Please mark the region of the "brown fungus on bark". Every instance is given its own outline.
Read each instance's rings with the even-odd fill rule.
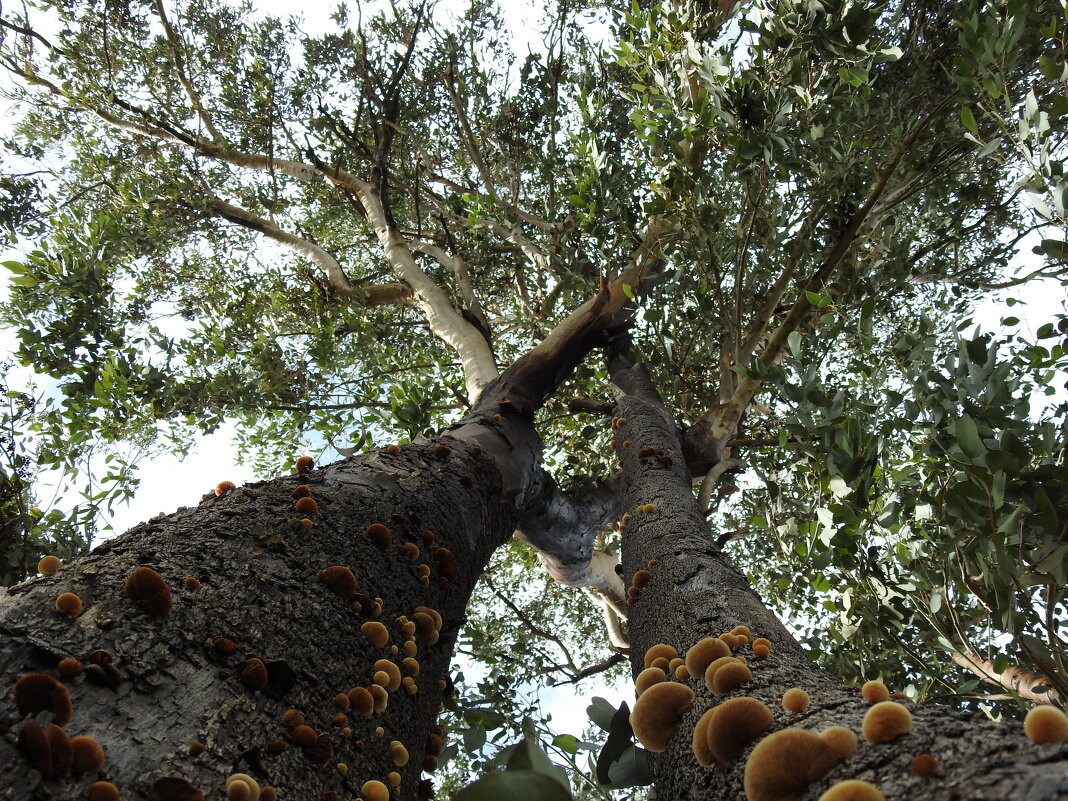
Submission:
[[[223,496],[236,489],[236,485],[231,481],[226,480],[219,482],[214,491],[216,496]]]
[[[666,658],[670,659],[678,657],[678,651],[673,647],[663,643],[658,643],[650,647],[643,656],[643,666],[647,668],[652,666],[653,661],[659,658]]]
[[[352,709],[362,716],[370,716],[374,711],[374,698],[369,690],[363,687],[354,687],[349,690],[347,695],[350,700]]]
[[[770,655],[771,649],[767,645],[761,644],[753,644],[753,656],[757,659],[767,659]]]
[[[381,685],[389,692],[394,692],[400,687],[402,678],[399,667],[393,662],[387,659],[379,659],[374,664],[375,683]],[[380,680],[379,673],[385,673],[388,678],[384,681]]]
[[[685,656],[685,665],[691,676],[703,676],[707,668],[714,660],[726,656],[730,656],[730,650],[723,641],[717,638],[704,638],[693,645],[687,652]]]
[[[235,654],[237,649],[236,643],[228,638],[220,636],[215,636],[212,641],[212,646],[216,653],[223,656],[229,656]]]
[[[407,765],[409,758],[409,754],[407,748],[400,741],[394,740],[389,743],[389,753],[394,765],[400,767]]]
[[[31,719],[25,723],[19,731],[17,742],[18,747],[32,767],[38,771],[44,777],[49,779],[52,775],[52,764],[51,747],[46,729]]]
[[[638,698],[648,689],[658,683],[665,681],[667,677],[665,671],[660,667],[656,666],[652,666],[641,671],[635,679],[635,693]]]
[[[299,512],[310,517],[315,516],[318,512],[318,504],[311,496],[297,499],[294,506]]]
[[[443,547],[439,547],[434,549],[434,554],[437,564],[440,577],[450,581],[454,579],[459,570],[459,564],[452,552],[448,549]]]
[[[155,616],[167,615],[171,611],[172,605],[171,589],[161,575],[151,567],[143,566],[134,569],[129,575],[124,584],[124,593],[144,608],[151,614]]]
[[[88,789],[88,801],[119,801],[120,797],[120,793],[116,785],[110,782],[104,781],[97,781],[90,785]]]
[[[639,569],[634,575],[632,579],[632,585],[637,588],[640,589],[644,588],[652,578],[652,573],[646,569]]]
[[[638,698],[630,717],[630,722],[636,737],[647,750],[657,752],[665,750],[682,717],[692,706],[695,697],[693,691],[684,685],[672,682],[662,682],[651,687]]]
[[[1051,706],[1044,705],[1034,707],[1028,711],[1024,721],[1024,731],[1028,738],[1033,742],[1041,744],[1060,742],[1068,740],[1068,719],[1063,711]]]
[[[194,592],[201,588],[201,584],[199,580],[192,576],[188,576],[183,579],[183,586],[187,591]]]
[[[833,769],[838,759],[833,749],[819,737],[811,732],[794,728],[789,728],[772,733],[756,744],[747,761],[743,780],[747,801],[794,801],[802,796],[809,785],[821,779]]]
[[[451,453],[451,449],[447,446],[440,443],[435,445],[434,450],[434,455],[439,458],[443,459],[448,457]]]
[[[62,561],[53,555],[46,555],[38,561],[37,570],[40,574],[47,576],[53,576],[62,566]]]
[[[191,757],[199,756],[203,752],[205,747],[204,743],[199,741],[195,741],[188,746],[188,752]]]
[[[714,713],[705,724],[705,735],[708,751],[718,763],[725,764],[739,758],[749,744],[774,724],[774,717],[770,709],[758,699],[750,697],[739,697],[727,701],[713,708]]]
[[[831,787],[820,796],[818,801],[885,801],[883,794],[873,785],[867,782],[853,779],[839,782]]]
[[[909,732],[911,728],[912,718],[908,710],[902,705],[893,701],[885,701],[874,704],[865,715],[862,726],[862,734],[869,743],[888,743]]]
[[[419,548],[415,543],[405,542],[398,546],[398,550],[402,552],[411,561],[417,561],[420,556],[420,552]]]
[[[105,762],[105,755],[102,747],[94,738],[87,736],[78,736],[70,739],[71,761],[71,773],[96,773],[103,769]]]
[[[240,670],[240,675],[242,683],[254,690],[261,690],[267,687],[268,679],[268,672],[265,664],[259,657],[250,657],[242,666]]]
[[[364,783],[361,788],[361,795],[364,801],[389,801],[390,796],[388,787],[383,782],[376,780],[369,780]]]
[[[351,601],[356,594],[357,586],[357,581],[355,576],[349,568],[341,565],[335,565],[322,569],[317,574],[317,578],[333,592],[347,601]]]
[[[732,656],[724,656],[714,660],[706,667],[704,675],[704,681],[709,692],[715,692],[713,680],[716,672],[722,667],[728,664],[740,664],[740,660]]]
[[[331,739],[329,733],[319,733],[316,741],[313,745],[305,747],[302,750],[306,759],[314,764],[321,765],[327,764],[334,756]]]
[[[302,456],[297,459],[295,463],[295,468],[298,473],[306,473],[312,470],[314,466],[314,458],[310,456]]]
[[[391,444],[386,447],[386,452],[391,455],[397,455],[401,453],[401,449],[399,445],[395,444]]]
[[[72,680],[83,673],[84,669],[83,663],[74,658],[63,658],[57,665],[57,670],[62,678],[69,681]]]
[[[21,715],[34,715],[40,712],[50,712],[53,717],[53,722],[60,726],[66,725],[72,717],[73,709],[70,693],[64,685],[53,677],[45,674],[33,673],[21,676],[14,684],[13,692],[17,708]]]
[[[920,778],[929,778],[935,775],[939,770],[939,765],[936,759],[929,754],[924,753],[914,757],[910,764],[910,770],[911,774]]]
[[[295,500],[311,496],[312,492],[310,486],[306,484],[302,484],[295,487],[291,492],[291,497]]]
[[[793,713],[799,713],[805,711],[810,705],[810,698],[807,692],[800,688],[792,688],[784,693],[782,699],[782,704],[785,711]]]
[[[225,787],[228,797],[236,801],[258,801],[261,789],[257,781],[247,774],[241,773],[235,773],[228,777],[225,783]]]
[[[57,597],[55,601],[55,610],[72,618],[77,618],[82,614],[83,610],[82,602],[78,595],[72,592],[64,592]]]
[[[381,714],[387,710],[389,697],[388,693],[384,687],[377,684],[372,684],[367,688],[373,699],[373,712]]]
[[[890,696],[888,689],[883,682],[876,680],[872,680],[864,683],[861,688],[862,697],[870,704],[874,704],[887,701],[889,700]]]
[[[858,744],[858,738],[852,730],[842,726],[832,726],[821,732],[820,736],[833,750],[839,759],[845,759],[855,754]]]
[[[393,537],[392,532],[389,527],[381,523],[373,523],[367,527],[366,532],[379,548],[386,549],[392,544]]]

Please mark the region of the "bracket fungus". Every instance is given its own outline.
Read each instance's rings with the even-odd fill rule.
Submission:
[[[1028,738],[1036,743],[1053,743],[1068,740],[1068,719],[1062,711],[1054,707],[1044,705],[1032,708],[1027,714],[1024,721],[1024,731]]]
[[[153,616],[162,616],[168,614],[172,607],[172,600],[169,586],[160,574],[152,568],[145,566],[140,566],[131,571],[124,584],[124,593],[149,611]]]
[[[406,765],[409,760],[409,754],[407,749],[400,741],[394,740],[389,743],[390,756],[394,765],[400,767]]]
[[[367,527],[366,532],[376,544],[379,547],[384,549],[390,546],[393,538],[391,529],[382,523],[373,523]]]
[[[888,689],[883,682],[876,680],[872,680],[864,683],[861,688],[862,697],[869,703],[872,704],[888,701],[890,697]]]
[[[929,754],[924,753],[914,757],[910,764],[910,773],[920,778],[929,778],[935,775],[939,770],[939,765],[936,759]]]
[[[635,679],[635,690],[636,696],[640,696],[651,687],[661,682],[665,681],[667,677],[665,671],[661,667],[653,666],[642,670]]]
[[[744,787],[748,801],[794,801],[802,796],[809,785],[821,779],[833,769],[838,759],[832,748],[818,736],[809,731],[793,728],[789,728],[772,733],[760,741],[754,748],[747,761],[744,774]]]
[[[401,684],[401,673],[399,667],[393,662],[387,659],[379,659],[374,664],[374,668],[375,683],[381,685],[389,692],[397,691]],[[387,677],[385,681],[380,681],[379,673],[384,673]]]
[[[228,796],[235,801],[256,801],[260,798],[261,788],[257,781],[247,774],[240,773],[236,773],[228,777],[225,784],[225,788]]]
[[[298,473],[305,473],[310,471],[314,466],[314,459],[310,456],[302,456],[297,459],[295,463],[295,467]]]
[[[388,787],[383,782],[376,780],[369,780],[364,783],[361,788],[361,795],[364,801],[389,801],[390,796]]]
[[[201,584],[199,580],[192,576],[188,576],[183,579],[183,586],[188,591],[195,592],[201,588]]]
[[[292,498],[297,499],[312,496],[310,485],[302,484],[295,487],[290,493]]]
[[[102,747],[94,738],[87,736],[78,736],[70,739],[71,763],[71,772],[76,773],[96,773],[103,769],[105,762],[105,755]]]
[[[687,652],[685,656],[685,666],[691,676],[703,676],[708,666],[717,659],[730,655],[730,650],[724,642],[718,638],[709,637],[698,641]]]
[[[347,601],[351,601],[356,594],[357,586],[357,581],[355,576],[349,568],[341,565],[335,565],[322,569],[317,574],[317,578],[332,591]]]
[[[88,801],[119,801],[120,797],[120,793],[117,787],[113,783],[105,781],[97,781],[90,785],[88,789]]]
[[[37,570],[40,574],[48,576],[54,575],[58,571],[62,565],[61,560],[56,557],[51,555],[46,555],[38,562]]]
[[[810,706],[810,698],[807,692],[800,688],[793,688],[785,692],[782,698],[783,707],[787,712],[798,713],[805,711]]]
[[[64,592],[57,597],[55,601],[55,608],[57,612],[67,615],[72,618],[77,618],[82,614],[83,606],[79,596],[71,592]]]
[[[885,801],[883,794],[872,784],[858,780],[847,780],[835,784],[820,796],[818,801]]]
[[[57,669],[61,677],[67,680],[72,680],[84,671],[84,667],[81,661],[74,658],[63,658],[57,665]]]
[[[705,739],[706,753],[711,756],[714,764],[725,764],[738,758],[749,744],[773,725],[774,717],[771,711],[763,702],[751,697],[739,697],[727,701],[711,709],[706,715],[702,732]]]
[[[912,721],[911,714],[902,704],[892,701],[885,701],[874,704],[865,715],[862,726],[862,734],[869,743],[887,743],[910,731]]]
[[[740,662],[726,663],[716,671],[712,677],[712,691],[717,694],[723,694],[731,691],[750,681],[752,677],[752,673],[748,666]]]
[[[313,516],[318,513],[318,505],[314,498],[308,497],[304,497],[296,500],[295,503],[295,508],[304,515]]]
[[[387,709],[389,696],[385,688],[377,684],[372,684],[367,688],[371,695],[373,700],[373,711],[376,713],[383,713]]]
[[[715,692],[713,680],[716,672],[722,667],[728,664],[741,664],[740,660],[732,656],[724,656],[714,660],[709,664],[705,670],[704,677],[707,689],[711,692]]]
[[[216,496],[223,496],[236,489],[236,485],[231,481],[226,480],[219,482],[214,491]]]
[[[831,726],[820,734],[821,739],[828,744],[840,759],[845,759],[855,754],[858,744],[857,735],[851,730],[842,726]]]
[[[672,682],[662,682],[649,688],[638,699],[630,716],[630,722],[636,737],[647,750],[656,752],[665,750],[682,717],[692,706],[695,696],[693,691],[684,685]]]
[[[240,677],[242,682],[247,686],[255,690],[262,690],[267,686],[268,680],[268,673],[265,663],[257,657],[250,657],[242,666],[240,670]]]
[[[13,693],[19,713],[24,716],[46,711],[52,713],[54,723],[62,727],[69,722],[73,714],[73,707],[69,691],[61,682],[49,675],[36,673],[22,675],[14,684]]]

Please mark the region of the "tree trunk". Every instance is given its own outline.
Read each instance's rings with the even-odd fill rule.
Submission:
[[[238,771],[276,788],[281,799],[356,798],[367,780],[385,781],[393,770],[401,775],[399,798],[416,799],[430,732],[449,686],[447,668],[470,593],[494,549],[512,534],[516,517],[514,503],[502,500],[502,478],[492,455],[476,445],[445,437],[440,446],[407,446],[397,454],[381,451],[321,469],[206,496],[200,505],[140,525],[52,575],[11,587],[0,606],[0,669],[7,687],[0,700],[5,735],[0,744],[0,797],[6,799],[85,799],[89,783],[104,778],[117,784],[124,798],[191,799],[190,787],[218,799],[228,777]],[[74,704],[66,734],[95,737],[107,753],[103,771],[69,777],[44,778],[15,744],[27,717],[18,711],[12,685],[19,676],[35,672],[58,678],[57,662],[71,657],[90,665],[90,653],[107,650],[118,672],[97,665],[65,684]],[[443,620],[438,641],[422,629],[415,635],[417,670],[401,668],[418,689],[390,691],[386,711],[364,716],[334,697],[373,683],[376,659],[402,664],[406,636],[398,619],[421,605],[437,610]],[[174,600],[169,613],[159,615],[124,594],[125,579],[137,566],[150,566],[163,576]],[[308,726],[330,737],[309,749],[298,748],[281,716],[290,708],[302,712]],[[328,587],[316,574],[334,565],[349,567],[358,580],[357,595]],[[267,663],[269,682],[258,690],[243,681],[241,669],[253,655]],[[75,619],[55,611],[55,599],[64,591],[78,594],[85,611]],[[360,630],[371,619],[386,625],[389,642],[378,648]],[[319,509],[312,515],[297,510],[292,492],[305,483]],[[366,530],[375,522],[391,529],[392,544],[377,543]],[[405,766],[396,765],[389,746],[396,739],[411,757]],[[353,598],[365,607],[381,598],[381,614],[354,609]],[[234,654],[219,653],[217,636],[237,644]],[[53,714],[43,710],[35,719],[46,726]],[[200,589],[186,589],[184,577],[196,578]]]
[[[754,678],[729,694],[713,695],[699,676],[683,682],[697,693],[693,707],[682,719],[665,752],[650,754],[658,797],[678,801],[745,798],[743,776],[749,749],[722,770],[701,767],[695,759],[691,740],[695,724],[705,711],[730,697],[749,696],[762,700],[775,714],[773,730],[794,727],[819,733],[831,726],[845,726],[859,735],[858,751],[799,794],[781,797],[803,801],[816,798],[833,784],[846,779],[860,779],[876,785],[888,800],[946,799],[1051,801],[1068,798],[1068,743],[1037,745],[1028,740],[1019,721],[993,722],[980,714],[907,703],[913,719],[911,731],[887,744],[868,744],[860,735],[863,718],[869,707],[856,687],[846,686],[817,667],[751,588],[745,578],[715,546],[695,501],[676,428],[643,371],[615,360],[611,376],[627,395],[618,402],[620,418],[614,442],[623,467],[623,507],[630,515],[623,533],[623,578],[629,582],[639,569],[651,570],[652,576],[630,608],[631,662],[635,677],[642,670],[645,651],[657,642],[671,645],[682,655],[697,641],[745,625],[774,644],[769,659],[755,659],[748,645],[735,653],[746,656]],[[784,693],[795,686],[808,692],[812,705],[802,713],[786,713],[781,700]],[[909,773],[913,757],[925,753],[934,756],[941,768],[933,778],[921,779]],[[635,511],[653,503],[652,512]]]

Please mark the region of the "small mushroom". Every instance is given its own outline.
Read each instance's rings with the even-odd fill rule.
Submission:
[[[296,500],[295,507],[299,512],[310,517],[316,515],[318,512],[318,505],[314,498],[308,497],[304,497]]]
[[[936,759],[929,754],[924,753],[914,757],[910,764],[910,772],[915,776],[922,778],[929,778],[935,775],[939,769],[939,765]]]
[[[819,735],[832,749],[839,759],[845,759],[855,754],[858,744],[857,735],[851,730],[842,726],[830,726]]]
[[[685,656],[685,665],[691,676],[703,676],[707,668],[714,660],[726,656],[730,656],[730,650],[724,642],[717,638],[704,638],[693,645],[687,652]]]
[[[335,565],[320,570],[317,574],[317,578],[336,594],[348,601],[352,601],[357,589],[357,581],[355,576],[349,568],[341,565]]]
[[[390,796],[388,787],[383,782],[376,780],[369,780],[362,785],[360,793],[364,801],[389,801]]]
[[[66,658],[61,660],[57,665],[57,669],[61,677],[69,681],[74,679],[84,671],[84,667],[81,661],[74,658]]]
[[[94,738],[87,736],[78,736],[70,739],[71,759],[71,773],[97,773],[103,769],[105,762],[105,755],[102,747]]]
[[[60,681],[46,674],[33,673],[21,676],[14,684],[13,693],[19,713],[24,716],[46,711],[52,713],[54,723],[62,727],[69,722],[73,713],[73,707],[69,691]]]
[[[861,688],[862,696],[864,700],[871,704],[875,704],[889,700],[889,693],[888,689],[883,682],[876,680],[872,680],[864,683]]]
[[[796,728],[788,728],[773,733],[762,739],[754,748],[747,761],[744,773],[744,788],[748,801],[780,801],[797,798],[811,784],[822,778],[833,769],[838,760],[837,756],[830,746],[814,733]]]
[[[654,685],[666,680],[666,672],[660,667],[653,666],[645,669],[639,673],[635,680],[635,689],[636,695],[640,697],[644,692]]]
[[[387,691],[392,692],[398,689],[401,684],[401,672],[397,665],[393,662],[387,659],[379,659],[374,663],[375,679],[375,683],[384,687]],[[384,682],[379,680],[378,673],[385,673],[388,679]]]
[[[385,525],[381,523],[374,523],[367,527],[366,532],[378,546],[384,549],[390,546],[392,542],[392,531]]]
[[[55,601],[55,608],[57,612],[67,615],[72,618],[77,618],[82,614],[83,606],[80,597],[72,592],[64,592],[57,597]]]
[[[831,787],[820,796],[818,801],[885,801],[884,795],[873,785],[867,782],[853,779],[839,782]]]
[[[692,706],[694,699],[694,692],[684,685],[672,682],[662,682],[651,687],[639,697],[630,716],[630,722],[635,735],[641,744],[651,751],[665,751],[682,717]]]
[[[233,481],[224,480],[217,485],[214,491],[216,496],[223,496],[237,488]]]
[[[723,694],[729,692],[746,683],[752,679],[752,673],[746,664],[739,662],[725,664],[716,671],[712,678],[712,691],[717,694]]]
[[[369,690],[363,687],[353,687],[347,694],[351,702],[352,708],[362,716],[368,716],[372,714],[374,710],[374,698]]]
[[[255,690],[262,690],[267,686],[268,680],[268,672],[265,664],[259,657],[250,657],[243,665],[240,670],[241,681],[247,686]]]
[[[718,764],[725,764],[739,758],[746,747],[762,733],[770,728],[775,720],[771,711],[763,702],[751,697],[739,697],[724,702],[713,708],[714,713],[705,724],[705,735],[708,751]]]
[[[646,668],[652,666],[653,661],[664,656],[669,659],[678,658],[678,651],[673,647],[663,643],[659,643],[650,647],[646,652],[643,658],[643,666]]]
[[[394,765],[400,767],[406,765],[409,760],[409,755],[405,746],[397,740],[392,740],[389,745],[389,753]]]
[[[134,569],[127,578],[124,584],[124,593],[147,609],[152,615],[159,616],[168,614],[172,607],[172,601],[170,589],[163,577],[156,571],[150,567],[142,566]]]
[[[88,789],[88,801],[119,801],[120,797],[119,791],[116,785],[110,782],[104,781],[98,781],[91,784]]]
[[[874,704],[867,712],[863,720],[862,733],[865,739],[870,743],[887,743],[908,732],[911,728],[912,719],[910,713],[903,705],[893,701],[885,701]]]
[[[1044,705],[1034,707],[1025,715],[1024,730],[1028,738],[1036,743],[1052,743],[1068,740],[1068,719],[1063,711],[1051,706]]]
[[[310,471],[314,466],[314,459],[310,456],[302,456],[297,459],[295,463],[295,467],[298,473],[305,473]]]
[[[782,698],[783,707],[787,712],[798,713],[805,711],[810,706],[810,698],[807,692],[800,688],[793,688],[785,692]]]
[[[61,568],[62,564],[61,560],[52,555],[46,555],[38,562],[37,571],[41,574],[47,576],[53,575]]]

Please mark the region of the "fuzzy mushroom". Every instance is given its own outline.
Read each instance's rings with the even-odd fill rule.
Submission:
[[[824,777],[837,764],[838,758],[832,748],[818,736],[809,731],[793,728],[789,728],[772,733],[760,741],[754,748],[747,761],[744,774],[744,787],[748,801],[794,801],[802,795],[808,786]]]
[[[695,696],[690,688],[676,682],[662,682],[649,688],[638,699],[630,716],[630,722],[635,735],[641,744],[651,751],[664,751],[674,733],[681,718],[692,706]]]
[[[1024,731],[1028,738],[1036,743],[1052,743],[1068,740],[1068,719],[1062,711],[1054,707],[1044,705],[1032,708],[1025,717],[1024,724]]]
[[[124,593],[149,611],[153,616],[162,616],[167,614],[171,611],[172,605],[171,591],[167,583],[158,572],[148,566],[140,566],[131,571],[124,584]]]
[[[685,658],[685,665],[691,676],[703,676],[708,666],[716,659],[730,655],[730,650],[724,642],[718,638],[709,637],[698,641],[687,652]]]
[[[912,719],[910,713],[903,705],[893,701],[885,701],[874,704],[867,712],[863,720],[862,733],[865,739],[870,743],[887,743],[908,732],[911,728]]]
[[[885,801],[883,794],[873,785],[867,782],[853,779],[838,782],[820,796],[818,801]]]

